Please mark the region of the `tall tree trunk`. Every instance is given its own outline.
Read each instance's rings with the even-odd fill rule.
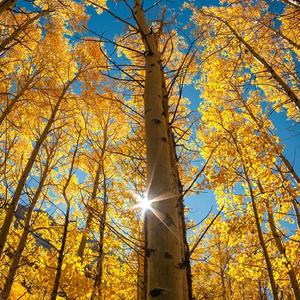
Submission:
[[[280,236],[276,228],[276,227],[274,219],[273,214],[270,207],[268,209],[268,220],[273,237],[275,241],[275,243],[280,254],[285,258],[286,262],[285,264],[288,271],[288,275],[290,280],[291,286],[293,290],[295,297],[295,299],[300,299],[300,292],[299,285],[295,271],[291,263],[286,255],[286,251],[284,246],[280,238]]]
[[[86,245],[87,239],[90,229],[93,216],[93,213],[91,209],[88,209],[88,214],[87,219],[84,230],[83,231],[77,255],[82,258],[83,256]],[[93,186],[93,188],[90,202],[88,203],[91,205],[93,205],[96,199],[98,191],[100,178],[101,168],[101,163],[98,163],[98,168],[97,168]]]
[[[39,184],[35,193],[33,197],[30,205],[27,211],[23,230],[16,250],[14,254],[4,286],[2,296],[4,300],[8,299],[12,286],[14,278],[22,256],[22,254],[26,244],[28,235],[30,231],[30,223],[33,211],[42,191],[49,169],[49,163],[50,155],[46,161],[46,165],[40,180]]]
[[[244,166],[244,172],[246,179],[246,183],[247,183],[250,194],[251,203],[254,215],[257,231],[261,248],[262,248],[264,257],[266,264],[272,291],[273,296],[275,300],[279,300],[278,290],[275,281],[272,266],[268,252],[264,239],[263,234],[261,227],[258,213],[254,195],[251,183]]]
[[[12,221],[13,221],[14,213],[20,199],[24,186],[34,164],[36,158],[39,152],[41,146],[44,142],[47,137],[52,125],[55,121],[56,115],[59,109],[61,103],[70,85],[75,81],[76,77],[65,86],[65,87],[59,97],[53,109],[50,117],[40,137],[36,142],[32,152],[23,171],[10,204],[5,216],[2,227],[0,233],[0,257],[2,253],[7,239],[7,238]]]
[[[107,192],[107,188],[105,175],[103,170],[104,179],[103,188],[104,193],[103,198],[104,196],[103,208],[100,223],[99,244],[99,253],[98,260],[96,268],[96,273],[94,283],[93,291],[91,296],[91,300],[97,299],[100,300],[102,299],[102,288],[101,284],[102,282],[103,266],[104,252],[103,254],[104,243],[104,239],[105,227],[107,211],[108,201]]]
[[[95,204],[99,186],[101,169],[103,173],[104,172],[103,167],[103,161],[106,149],[108,138],[108,129],[110,117],[110,113],[109,113],[105,122],[103,130],[103,141],[102,145],[99,159],[94,181],[93,188],[91,196],[90,203],[91,206]],[[93,218],[93,214],[92,209],[88,209],[88,213],[87,220],[85,226],[80,243],[78,250],[77,255],[82,258],[83,257],[88,235],[90,230],[91,224]]]
[[[64,226],[62,239],[61,246],[59,250],[57,264],[55,278],[54,283],[51,294],[51,300],[56,300],[58,293],[59,286],[62,270],[62,266],[64,258],[64,254],[65,250],[67,237],[68,231],[69,220],[70,210],[70,202],[66,201],[67,206],[66,210]]]
[[[295,299],[300,299],[300,290],[295,271],[291,263],[286,254],[286,250],[283,244],[276,226],[271,205],[268,200],[266,200],[266,204],[268,220],[269,225],[277,248],[280,254],[284,257],[286,262],[285,265],[288,271],[288,275],[290,279],[290,281],[295,297]],[[262,195],[264,194],[264,190],[263,187],[260,182],[258,182],[258,186],[259,190]]]
[[[162,77],[160,63],[160,55],[154,34],[147,24],[140,0],[135,0],[134,14],[146,50],[145,55],[146,72],[144,97],[147,167],[147,179],[148,193],[147,195],[150,200],[165,194],[173,195],[167,200],[153,202],[151,210],[147,211],[147,246],[146,250],[147,266],[147,299],[166,300],[179,300],[188,299],[184,285],[186,271],[182,266],[184,262],[184,244],[182,240],[181,221],[179,215],[179,207],[178,203],[179,195],[178,187],[174,181],[174,173],[170,155],[170,144],[168,132],[168,128],[165,121],[163,105],[163,96],[161,82]]]
[[[146,288],[146,279],[145,274],[146,272],[145,267],[146,269],[145,261],[146,263],[145,256],[146,241],[144,236],[143,235],[140,231],[139,240],[141,240],[141,249],[143,249],[142,253],[137,253],[138,266],[137,275],[138,278],[137,283],[137,300],[146,300],[146,293],[147,295]],[[144,219],[143,228],[143,233],[144,231],[144,227],[146,224],[146,219]]]
[[[190,251],[186,233],[186,226],[184,209],[183,188],[180,178],[178,170],[178,156],[177,156],[175,139],[169,119],[169,96],[167,91],[164,73],[160,58],[160,65],[162,77],[162,84],[163,106],[165,119],[168,132],[168,137],[170,152],[171,163],[173,174],[173,179],[175,184],[178,191],[179,199],[178,197],[179,217],[181,235],[181,239],[184,244],[183,251],[182,255],[184,258],[182,266],[186,273],[184,276],[184,295],[188,295],[189,300],[193,299],[192,292],[192,278],[190,260]]]

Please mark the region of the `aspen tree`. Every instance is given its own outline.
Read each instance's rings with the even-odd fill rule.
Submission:
[[[173,177],[174,167],[171,162],[169,137],[164,115],[162,86],[161,82],[162,76],[160,64],[160,56],[158,48],[158,42],[155,38],[155,35],[147,24],[140,0],[135,0],[134,12],[136,20],[145,49],[145,89],[144,93],[145,131],[147,158],[147,180],[148,190],[147,196],[150,201],[164,194],[171,194],[170,199],[161,201],[153,202],[153,210],[157,212],[160,216],[161,220],[151,211],[147,212],[147,242],[146,246],[147,268],[147,299],[170,299],[175,300],[188,299],[187,289],[184,289],[184,285],[186,272],[183,267],[184,259],[183,255],[184,251],[184,244],[182,239],[181,226],[181,220],[179,214],[179,204],[178,202],[179,192]]]

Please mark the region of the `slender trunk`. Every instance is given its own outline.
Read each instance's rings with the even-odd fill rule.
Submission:
[[[292,45],[292,46],[298,50],[300,50],[300,45],[296,43],[296,42],[292,40],[284,34],[283,35],[282,31],[274,29],[274,28],[270,26],[272,25],[268,26],[269,29],[279,36],[288,43]]]
[[[300,229],[300,212],[298,207],[297,200],[294,198],[293,197],[292,202],[293,207],[296,217],[297,221],[298,229]]]
[[[261,287],[261,283],[262,282],[258,281],[258,285],[259,299],[262,300],[263,300],[263,296]]]
[[[285,259],[285,265],[288,271],[288,274],[293,291],[296,299],[300,299],[300,290],[295,271],[291,263],[286,254],[286,250],[283,244],[278,231],[277,230],[276,225],[273,214],[272,208],[268,200],[267,200],[266,204],[268,220],[272,234],[273,237],[277,248],[279,252]],[[261,194],[264,194],[264,191],[263,187],[259,181],[258,183],[258,187]]]
[[[34,164],[37,155],[41,146],[47,137],[49,131],[52,125],[55,121],[56,115],[67,90],[71,84],[75,79],[69,82],[63,90],[56,103],[53,109],[50,117],[40,137],[36,142],[32,152],[23,171],[10,204],[5,216],[2,227],[0,233],[0,257],[2,253],[7,239],[7,238],[11,224],[13,220],[15,210],[17,206],[23,190],[24,186]]]
[[[99,160],[92,191],[90,203],[91,206],[95,204],[99,186],[101,169],[102,171],[103,167],[103,160],[106,149],[106,147],[108,139],[108,128],[109,124],[110,114],[108,114],[106,122],[104,125],[103,132],[103,142],[100,155]],[[88,237],[93,217],[92,209],[89,209],[86,223],[82,236],[78,250],[77,255],[82,258],[84,254],[85,246],[86,248],[87,237]]]
[[[82,258],[84,254],[84,250],[85,250],[87,239],[90,229],[93,216],[92,210],[90,209],[88,209],[88,214],[86,223],[81,239],[77,255]],[[90,205],[93,205],[95,201],[97,196],[100,178],[101,169],[101,164],[99,163],[97,168],[94,182],[93,187],[91,198]]]
[[[15,4],[18,1],[16,0],[4,0],[0,2],[0,15],[4,12],[10,8],[12,8]]]
[[[280,168],[280,167],[275,164],[275,166],[280,175],[282,179],[282,183],[284,188],[287,190],[290,195],[292,199],[291,200],[292,204],[295,214],[297,221],[298,228],[300,229],[300,217],[299,204],[298,206],[297,200],[290,189],[289,186],[285,186],[284,182],[287,180],[285,176]]]
[[[226,25],[230,30],[239,42],[244,45],[251,54],[261,63],[274,79],[281,87],[285,92],[287,95],[291,100],[298,108],[300,111],[300,100],[295,93],[288,85],[277,73],[273,68],[260,54],[256,52],[252,46],[241,36],[236,32],[236,31],[228,22],[221,18],[217,16],[213,15],[213,17],[217,19]]]
[[[26,218],[25,217],[24,227],[16,250],[12,261],[10,265],[9,272],[4,285],[2,296],[4,300],[8,299],[12,286],[15,275],[17,271],[22,254],[26,244],[28,235],[30,231],[30,223],[33,211],[42,191],[49,169],[49,158],[46,163],[46,166],[41,177],[40,181],[31,203],[27,211]]]
[[[142,254],[138,253],[137,255],[139,256],[137,257],[138,263],[138,268],[137,275],[138,279],[137,286],[137,300],[146,300],[146,292],[145,275],[144,277],[145,271],[145,258],[144,260],[145,255],[145,251],[143,251]],[[142,234],[140,233],[139,239],[142,241],[141,243],[144,247],[140,247],[144,249],[145,249],[145,243],[146,245],[145,239],[145,237],[143,241],[143,236],[141,236]],[[145,219],[144,222],[143,226],[145,226]]]
[[[293,177],[295,181],[299,184],[300,184],[300,179],[297,173],[291,164],[285,157],[285,156],[281,154],[280,157],[290,173]]]
[[[286,255],[286,250],[280,238],[280,236],[276,228],[276,227],[274,219],[273,214],[270,207],[268,209],[268,220],[273,237],[275,241],[275,243],[280,254],[284,257],[286,262],[285,264],[288,271],[288,275],[290,280],[291,286],[293,290],[295,297],[295,299],[300,299],[300,292],[299,285],[295,271],[291,263]]]
[[[69,220],[70,210],[70,204],[68,200],[67,203],[67,207],[66,211],[65,218],[63,233],[62,239],[61,246],[59,250],[57,264],[56,273],[54,283],[51,294],[51,300],[56,300],[58,292],[59,285],[62,271],[62,266],[64,258],[64,254],[65,250],[67,237],[68,231]]]
[[[164,112],[162,101],[161,71],[160,64],[160,56],[154,34],[147,24],[140,0],[135,0],[135,5],[134,9],[135,17],[146,50],[145,55],[146,72],[145,79],[145,89],[144,94],[146,143],[148,191],[147,195],[150,200],[167,193],[171,197],[162,201],[156,201],[152,203],[152,209],[147,212],[147,246],[146,250],[147,266],[147,299],[166,300],[181,300],[189,298],[185,295],[184,284],[185,270],[182,266],[184,261],[182,254],[184,251],[184,244],[181,238],[182,234],[180,229],[181,223],[179,216],[178,200],[179,196],[178,187],[175,187],[170,152],[168,129],[165,121]]]
[[[14,40],[32,24],[37,20],[43,16],[44,16],[50,13],[51,12],[47,10],[39,12],[37,15],[33,16],[35,17],[30,18],[26,21],[17,29],[9,36],[1,42],[0,47],[0,52],[2,52],[6,50],[7,49],[6,47]]]
[[[266,263],[268,273],[274,300],[279,300],[278,291],[275,281],[272,266],[268,252],[264,239],[263,234],[260,223],[254,195],[251,183],[246,171],[245,172],[245,168],[244,167],[244,172],[246,177],[246,181],[249,189],[251,201],[251,203],[254,215],[257,230],[259,239],[260,245],[263,251],[264,258]]]
[[[70,222],[69,217],[70,219],[70,201],[68,198],[67,193],[67,189],[70,183],[71,179],[73,175],[75,161],[79,147],[80,136],[81,136],[79,131],[77,142],[75,149],[73,153],[71,164],[68,177],[63,187],[63,192],[62,192],[66,205],[66,209],[64,225],[62,239],[61,246],[58,252],[58,257],[55,277],[54,284],[52,290],[50,299],[52,300],[56,300],[58,292],[60,280],[62,272],[62,266],[65,254],[65,250],[67,237],[68,233],[68,227]]]
[[[104,255],[103,251],[104,245],[104,240],[105,226],[107,211],[108,202],[107,195],[106,179],[104,175],[104,182],[103,186],[104,192],[104,200],[102,214],[100,222],[99,246],[99,253],[97,265],[96,270],[96,275],[95,277],[93,291],[91,296],[91,300],[98,299],[98,300],[102,299],[102,289],[101,282],[102,284],[103,263]]]

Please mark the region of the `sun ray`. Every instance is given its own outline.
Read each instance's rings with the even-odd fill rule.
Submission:
[[[152,206],[153,202],[163,201],[174,198],[176,196],[174,193],[168,192],[160,195],[151,200],[146,197],[146,196],[142,197],[134,192],[132,192],[132,194],[137,203],[130,208],[131,209],[141,209],[142,211],[141,219],[144,220],[144,217],[147,212],[150,211],[159,219],[161,223],[165,225],[165,226],[179,242],[179,238],[177,235],[164,220],[166,216],[161,212]]]

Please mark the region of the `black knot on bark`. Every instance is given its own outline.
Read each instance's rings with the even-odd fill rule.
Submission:
[[[167,214],[164,220],[164,222],[169,228],[172,224],[173,225],[176,227],[176,226],[172,218],[168,215]]]
[[[152,254],[153,253],[156,251],[155,249],[147,248],[145,250],[145,255],[146,257],[150,257]]]
[[[150,50],[146,51],[144,53],[145,58],[147,56],[153,56],[154,53]]]
[[[149,295],[154,298],[160,296],[162,293],[163,295],[163,292],[164,290],[160,288],[152,288],[154,289],[150,290]]]
[[[170,259],[174,258],[173,257],[169,252],[165,252],[164,254],[165,258]]]
[[[155,125],[159,125],[161,122],[159,119],[155,118],[153,120],[152,118],[152,123],[157,124]]]

